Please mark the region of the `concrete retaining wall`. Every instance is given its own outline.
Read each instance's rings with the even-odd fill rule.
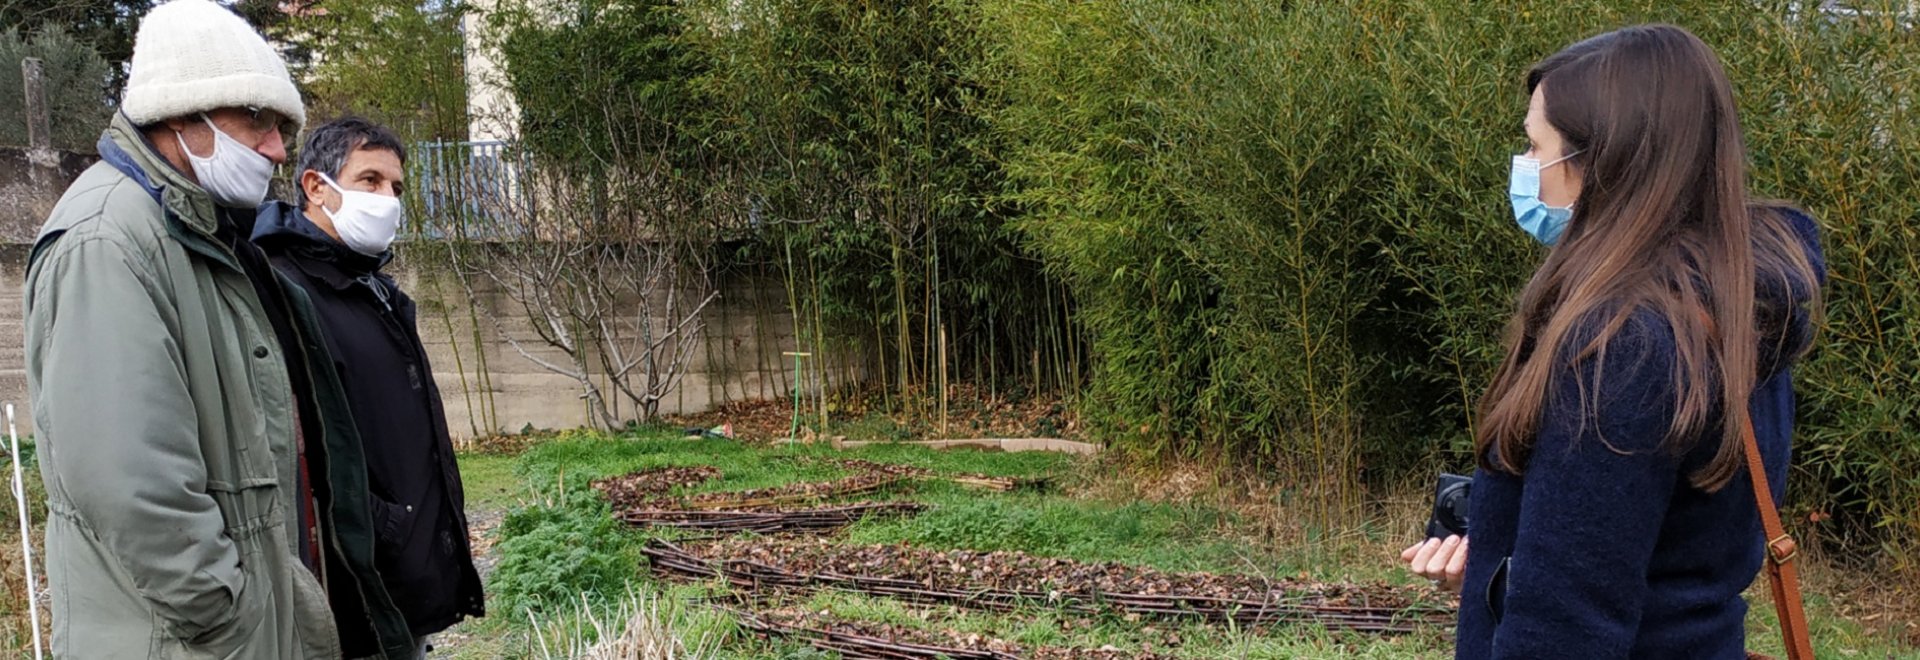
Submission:
[[[518,431],[530,426],[543,429],[583,427],[593,423],[578,380],[548,370],[515,349],[509,337],[534,356],[561,365],[571,364],[566,354],[542,342],[529,325],[527,312],[505,293],[475,284],[471,292],[451,275],[412,265],[408,252],[429,249],[429,244],[403,245],[390,271],[421,307],[420,329],[444,397],[452,431],[459,437]],[[743,277],[717,283],[722,295],[703,312],[704,345],[696,350],[683,383],[660,403],[662,414],[699,412],[732,401],[771,398],[790,394],[795,378],[793,360],[781,354],[795,349],[793,320],[781,282]],[[67,185],[95,160],[80,154],[0,148],[0,403],[15,402],[22,432],[29,432],[22,326],[24,270],[32,239]],[[811,371],[825,363],[828,382],[837,385],[860,375],[855,348],[834,348],[807,367]],[[810,375],[801,389],[814,392],[819,377]],[[665,318],[646,319],[657,328],[667,323]],[[642,320],[631,317],[624,320],[630,329]],[[631,408],[621,408],[623,417],[633,416]]]

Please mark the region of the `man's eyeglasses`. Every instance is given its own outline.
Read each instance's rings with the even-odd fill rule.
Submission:
[[[270,131],[282,132],[283,138],[290,138],[291,123],[286,121],[285,117],[274,110],[252,106],[246,106],[245,109],[249,115],[250,127],[257,135],[263,135]]]

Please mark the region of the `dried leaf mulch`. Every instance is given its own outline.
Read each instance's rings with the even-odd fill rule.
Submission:
[[[859,660],[927,659],[980,660],[1158,660],[1169,657],[1148,651],[1124,651],[1117,648],[1028,647],[989,635],[951,630],[934,630],[841,617],[827,612],[815,612],[789,607],[757,612],[731,610],[743,627],[758,634],[799,640],[819,649],[838,652],[844,658]]]
[[[903,482],[904,478],[882,473],[861,473],[839,479],[823,482],[800,482],[759,489],[703,493],[680,497],[664,496],[635,503],[635,508],[698,510],[734,510],[738,511],[775,510],[787,505],[824,502],[866,495],[889,489]]]
[[[842,506],[744,511],[631,509],[614,514],[620,521],[638,527],[666,527],[723,535],[751,532],[759,534],[802,533],[818,533],[834,531],[869,517],[914,515],[924,510],[926,505],[910,502],[860,502]]]
[[[707,466],[663,467],[644,470],[617,477],[595,480],[591,485],[606,495],[613,509],[617,511],[659,499],[676,490],[697,486],[720,477],[723,473],[718,468]]]
[[[869,516],[912,515],[925,509],[925,505],[908,502],[862,502],[824,506],[803,505],[880,491],[905,479],[892,471],[863,466],[854,476],[828,482],[806,482],[761,489],[681,495],[675,493],[723,476],[721,470],[708,466],[654,468],[594,482],[592,486],[606,494],[619,520],[633,526],[678,528],[711,534],[754,533],[825,532],[842,528]]]
[[[850,476],[826,482],[801,482],[759,489],[675,495],[676,491],[700,485],[723,476],[719,469],[707,466],[653,468],[618,477],[595,480],[592,486],[606,494],[615,512],[697,510],[764,511],[788,510],[785,505],[822,502],[875,493],[911,479],[945,479],[966,485],[1002,491],[1041,485],[1045,480],[1023,479],[977,474],[943,474],[921,467],[853,459],[829,459],[828,463],[852,472]]]
[[[709,466],[651,468],[617,477],[595,480],[592,486],[606,494],[613,510],[772,510],[783,504],[826,501],[875,492],[906,479],[899,471],[860,466],[852,476],[825,482],[797,482],[767,488],[700,493],[687,495],[675,492],[704,484],[722,476],[722,470]]]
[[[740,400],[724,404],[703,413],[667,417],[668,423],[685,428],[709,428],[731,423],[737,438],[752,442],[766,442],[785,437],[790,433],[793,419],[793,404],[791,399]]]
[[[859,419],[876,414],[885,414],[895,427],[913,436],[949,439],[1011,437],[1075,437],[1080,426],[1073,408],[1060,396],[999,392],[968,383],[954,383],[947,390],[947,412],[945,429],[940,423],[938,390],[919,393],[903,401],[882,390],[870,390],[843,402],[839,408],[846,419]]]
[[[671,576],[702,578],[722,577],[749,590],[838,588],[914,602],[1003,610],[1041,604],[1082,612],[1119,612],[1142,616],[1195,617],[1218,623],[1255,624],[1308,621],[1365,632],[1410,632],[1426,626],[1450,624],[1450,610],[1410,588],[1202,573],[1174,573],[1124,564],[1045,558],[1014,552],[941,551],[901,546],[843,546],[818,538],[786,539],[737,538],[682,547],[656,540],[645,549],[654,571]]]
[[[1079,429],[1078,419],[1072,408],[1059,396],[1008,396],[969,384],[955,383],[949,388],[947,424],[943,434],[939,424],[937,396],[917,395],[904,405],[890,392],[873,389],[847,395],[834,395],[830,400],[830,422],[836,426],[884,414],[892,426],[909,437],[972,438],[995,437],[1074,437]],[[707,428],[731,423],[738,438],[751,442],[770,442],[788,437],[792,430],[794,412],[791,398],[733,401],[703,413],[667,417],[669,424],[690,428]],[[809,399],[801,413],[803,426],[817,423],[817,402]]]
[[[1005,477],[974,473],[944,473],[917,466],[876,462],[863,459],[832,459],[829,463],[856,473],[881,473],[906,478],[929,479],[941,479],[962,485],[1004,492],[1027,488],[1035,489],[1044,488],[1049,480],[1045,478],[1027,478]]]

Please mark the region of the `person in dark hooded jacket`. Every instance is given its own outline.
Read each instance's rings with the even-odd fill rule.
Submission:
[[[417,330],[415,305],[381,269],[392,260],[391,244],[401,222],[406,149],[389,130],[359,118],[345,118],[313,129],[301,151],[295,182],[296,205],[274,202],[262,207],[251,239],[267,254],[273,266],[310,294],[365,451],[369,505],[375,526],[375,565],[395,605],[402,611],[424,657],[428,638],[467,617],[484,615],[482,584],[472,561],[462,487],[439,392]],[[379,652],[372,639],[355,639],[342,629],[345,657],[356,658]]]

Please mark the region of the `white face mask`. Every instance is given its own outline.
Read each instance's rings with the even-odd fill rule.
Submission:
[[[367,192],[345,190],[326,174],[315,172],[341,195],[342,201],[338,210],[328,210],[323,204],[319,207],[332,221],[334,229],[341,241],[355,251],[368,256],[378,256],[386,252],[395,237],[402,218],[403,208],[399,198]]]
[[[176,132],[176,137],[187,156],[199,184],[218,205],[232,208],[255,209],[265,200],[274,165],[270,159],[247,147],[219,129],[206,115],[201,116],[215,135],[215,146],[212,154],[204,158],[194,155],[188,147],[180,133]]]

